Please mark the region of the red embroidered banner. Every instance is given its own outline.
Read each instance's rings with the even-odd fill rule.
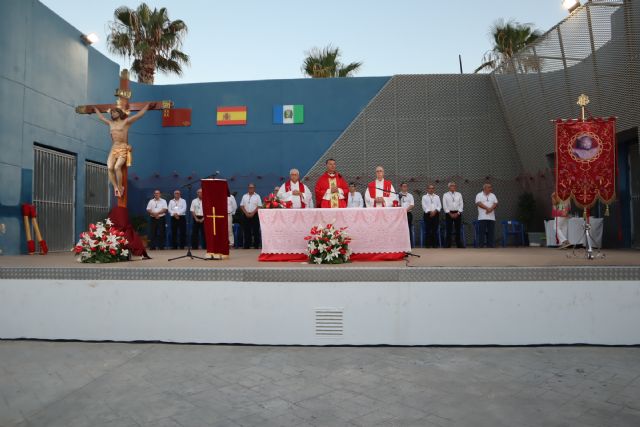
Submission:
[[[608,205],[615,199],[616,145],[615,118],[604,119],[597,118],[584,121],[580,120],[556,121],[556,192],[561,199],[565,200],[571,197],[580,208],[588,208],[594,205],[598,199]]]

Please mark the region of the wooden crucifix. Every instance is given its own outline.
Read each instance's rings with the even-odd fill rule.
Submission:
[[[112,141],[112,147],[107,162],[109,173],[109,179],[114,187],[114,191],[118,202],[118,207],[127,207],[127,198],[128,194],[127,187],[128,167],[132,165],[131,147],[128,143],[128,130],[131,124],[143,116],[147,110],[163,110],[170,109],[173,105],[172,101],[130,102],[131,92],[129,85],[129,72],[125,68],[120,75],[120,84],[115,93],[116,99],[115,104],[101,104],[85,105],[76,107],[76,113],[83,114],[90,114],[97,113],[100,120],[109,124]],[[111,120],[105,119],[101,113],[111,113]],[[130,111],[139,111],[136,115],[129,117]]]

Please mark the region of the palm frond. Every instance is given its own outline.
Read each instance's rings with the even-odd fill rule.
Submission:
[[[540,70],[541,65],[541,60],[533,55],[523,52],[528,46],[536,41],[540,37],[541,33],[537,30],[533,29],[533,25],[529,23],[520,23],[513,20],[506,21],[503,19],[497,19],[490,28],[490,36],[493,43],[492,49],[484,55],[483,62],[474,72],[478,72],[487,69],[503,72],[513,72],[516,70],[523,72]]]
[[[323,48],[314,47],[305,53],[306,56],[302,63],[301,70],[303,74],[313,78],[347,77],[355,72],[363,64],[360,62],[349,63],[346,67],[341,63],[339,59],[341,55],[340,49],[330,44]]]
[[[113,53],[132,59],[131,71],[138,76],[138,80],[147,83],[153,83],[155,70],[182,75],[181,65],[189,65],[189,55],[179,50],[188,29],[184,21],[180,20],[170,21],[167,8],[150,8],[144,1],[135,10],[124,6],[117,8],[114,12],[114,21],[109,23],[108,49]]]
[[[338,77],[348,77],[352,75],[358,71],[362,64],[362,62],[354,62],[340,68],[338,71]]]

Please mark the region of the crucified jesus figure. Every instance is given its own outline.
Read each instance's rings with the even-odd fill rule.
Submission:
[[[128,153],[131,148],[128,143],[128,131],[131,125],[145,114],[149,108],[153,107],[152,103],[148,103],[135,115],[130,117],[127,113],[120,108],[114,108],[110,110],[111,121],[104,117],[98,108],[94,107],[94,111],[102,122],[109,125],[112,142],[112,147],[107,160],[108,173],[110,181],[114,188],[114,195],[119,198],[124,195],[124,186],[122,181],[123,169],[126,165]]]

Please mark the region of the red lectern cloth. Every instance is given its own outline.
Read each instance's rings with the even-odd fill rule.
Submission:
[[[603,119],[595,118],[584,121],[580,120],[556,121],[556,193],[563,201],[571,197],[580,208],[588,208],[594,205],[598,198],[607,205],[615,199],[616,145],[615,118]]]
[[[205,232],[207,255],[217,257],[229,257],[228,221],[227,198],[229,193],[227,181],[223,179],[203,179],[201,182],[203,205]]]

